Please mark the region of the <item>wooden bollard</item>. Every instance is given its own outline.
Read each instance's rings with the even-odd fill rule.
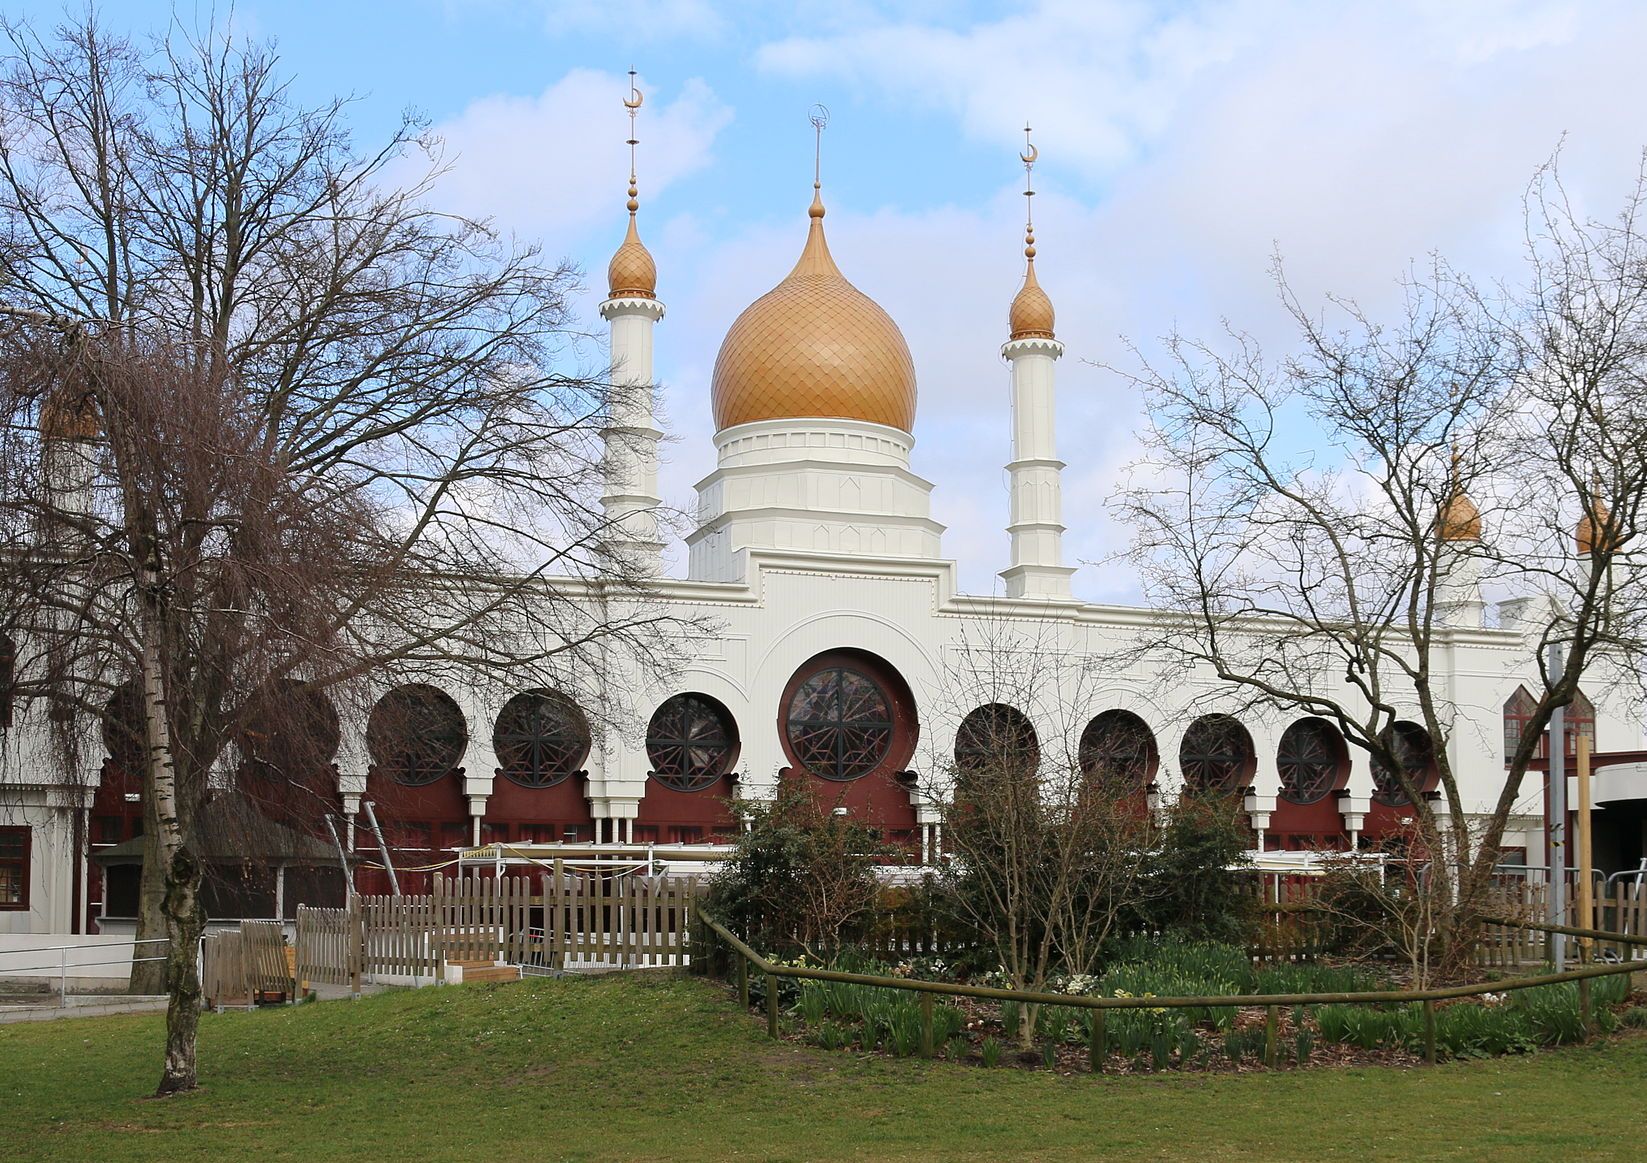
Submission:
[[[1435,1065],[1437,1061],[1437,1023],[1435,1001],[1426,999],[1423,1003],[1425,1058],[1428,1065]]]
[[[750,1006],[749,973],[748,959],[739,952],[737,963],[737,983],[741,1005],[746,1011]]]
[[[1587,977],[1577,981],[1578,989],[1581,1023],[1586,1037],[1593,1031],[1593,1013],[1591,987],[1591,981]]]
[[[921,1029],[920,1055],[928,1059],[934,1056],[934,1011],[933,994],[923,991],[920,995]]]
[[[1279,1047],[1279,1007],[1271,1004],[1267,1009],[1265,1032],[1265,1065],[1272,1069],[1278,1065]]]
[[[779,1038],[779,1003],[777,987],[778,978],[775,974],[767,973],[766,978],[767,997],[766,999],[769,1037],[773,1039]]]
[[[1093,1009],[1091,1013],[1090,1044],[1089,1049],[1091,1070],[1095,1073],[1102,1073],[1107,1056],[1106,1015],[1104,1009]]]

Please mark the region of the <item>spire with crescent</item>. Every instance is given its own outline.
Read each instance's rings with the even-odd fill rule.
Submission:
[[[629,95],[623,100],[630,119],[630,134],[626,144],[630,147],[631,161],[627,207],[629,214],[628,228],[625,238],[608,264],[609,298],[656,298],[656,263],[640,239],[637,228],[638,194],[636,159],[636,118],[644,99],[636,84],[636,71],[630,68],[628,75],[630,80]]]
[[[1031,140],[1031,126],[1025,125],[1026,149],[1020,156],[1026,171],[1026,224],[1024,253],[1026,260],[1026,271],[1022,287],[1012,302],[1009,314],[1010,340],[1039,338],[1053,340],[1055,315],[1051,300],[1037,282],[1034,262],[1036,254],[1032,207],[1033,189],[1033,166],[1038,158],[1038,149]]]

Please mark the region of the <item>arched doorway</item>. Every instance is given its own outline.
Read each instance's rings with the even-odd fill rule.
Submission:
[[[910,851],[916,844],[917,819],[911,799],[908,770],[918,737],[918,720],[913,696],[903,679],[887,662],[863,650],[841,649],[818,654],[798,668],[782,693],[778,724],[784,751],[791,765],[787,774],[812,778],[821,794],[862,822],[880,830],[888,843]]]

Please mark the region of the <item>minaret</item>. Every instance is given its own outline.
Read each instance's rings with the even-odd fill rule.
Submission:
[[[666,311],[656,296],[656,265],[637,232],[636,117],[644,97],[635,85],[635,71],[630,69],[630,93],[624,102],[630,117],[631,172],[628,190],[629,221],[626,236],[608,265],[609,295],[599,306],[600,315],[609,323],[614,396],[605,441],[603,510],[614,527],[614,537],[633,566],[646,577],[660,574],[662,545],[658,525],[658,441],[662,438],[653,417],[653,328]]]
[[[1436,594],[1438,620],[1441,625],[1454,628],[1482,628],[1486,604],[1481,595],[1480,558],[1475,551],[1481,541],[1482,523],[1480,511],[1464,490],[1460,469],[1462,454],[1455,446],[1452,457],[1448,497],[1438,514],[1436,527],[1442,558],[1439,564],[1445,571],[1438,579]]]
[[[1070,576],[1076,571],[1062,564],[1061,469],[1065,466],[1056,456],[1054,366],[1064,349],[1054,336],[1054,309],[1036,280],[1033,220],[1030,202],[1033,196],[1032,170],[1039,151],[1029,140],[1030,128],[1026,125],[1026,152],[1021,155],[1026,171],[1026,271],[1022,288],[1012,302],[1009,315],[1010,336],[1001,353],[1011,364],[1013,428],[1012,459],[1009,464],[1011,567],[1001,572],[1009,597],[1071,598]]]
[[[73,527],[93,514],[94,488],[98,467],[98,444],[104,436],[95,399],[89,394],[76,398],[72,390],[62,389],[47,398],[41,407],[37,428],[42,439],[44,482],[47,492],[50,517],[42,524],[41,537],[52,542],[59,551],[74,552],[84,549],[84,531]]]
[[[1624,556],[1618,552],[1623,540],[1620,527],[1603,497],[1603,486],[1600,473],[1593,475],[1588,498],[1581,498],[1582,514],[1575,528],[1575,546],[1582,575],[1577,581],[1584,586],[1592,565],[1592,554],[1600,553],[1608,557],[1606,576],[1601,597],[1610,604],[1613,595],[1621,589],[1628,578]]]

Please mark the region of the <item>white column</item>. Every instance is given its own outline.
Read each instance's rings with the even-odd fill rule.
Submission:
[[[604,431],[605,448],[603,509],[615,526],[614,535],[633,566],[646,576],[660,574],[662,543],[659,533],[657,510],[660,505],[657,448],[662,433],[656,428],[653,413],[653,328],[666,312],[662,303],[653,298],[625,297],[605,300],[598,309],[610,328],[610,351],[617,397],[613,404],[611,426]]]
[[[1071,598],[1070,578],[1075,569],[1062,563],[1061,471],[1065,464],[1056,457],[1054,366],[1064,347],[1052,338],[1025,338],[1006,343],[1001,354],[1011,362],[1013,418],[1013,460],[1009,463],[1011,566],[1001,573],[1010,597]]]

